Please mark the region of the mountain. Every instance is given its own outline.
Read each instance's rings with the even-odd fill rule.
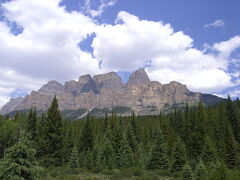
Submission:
[[[173,81],[168,84],[162,84],[156,81],[151,81],[144,69],[139,69],[131,74],[127,83],[125,85],[115,71],[110,73],[97,75],[92,77],[89,75],[80,76],[78,81],[67,81],[64,85],[56,81],[51,81],[44,85],[37,91],[33,91],[24,98],[11,99],[1,110],[1,114],[5,114],[13,111],[30,109],[33,105],[39,110],[46,110],[49,106],[54,95],[56,95],[59,102],[59,106],[61,110],[65,110],[65,112],[70,112],[77,110],[84,112],[80,109],[91,110],[95,109],[94,113],[102,109],[107,110],[118,109],[120,113],[124,109],[128,109],[128,113],[131,113],[130,109],[141,115],[146,114],[154,114],[159,113],[159,111],[169,106],[176,105],[183,105],[186,103],[194,104],[200,101],[207,104],[216,103],[223,100],[223,99],[213,95],[190,92],[187,88],[186,85]]]

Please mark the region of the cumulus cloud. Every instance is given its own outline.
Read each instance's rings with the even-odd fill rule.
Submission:
[[[228,58],[231,54],[234,51],[238,48],[240,47],[240,36],[236,36],[226,41],[223,41],[219,43],[215,43],[213,46],[213,49],[219,52],[219,55],[223,58]]]
[[[217,21],[216,19],[213,23],[207,24],[204,25],[205,28],[214,27],[215,28],[224,27],[225,26],[225,22],[223,20],[219,19]]]
[[[147,72],[152,80],[157,80],[163,83],[167,83],[173,80],[186,84],[191,90],[205,92],[218,92],[225,88],[234,86],[237,82],[232,82],[232,74],[228,73],[228,67],[231,53],[235,51],[240,45],[240,40],[239,36],[233,37],[232,39],[209,46],[210,52],[201,51],[195,48],[191,37],[180,31],[176,33],[171,25],[153,21],[142,20],[135,16],[126,12],[119,12],[115,25],[95,23],[94,17],[101,14],[105,8],[113,5],[117,1],[100,1],[100,5],[95,12],[89,17],[81,11],[67,12],[64,6],[59,6],[60,0],[48,1],[50,0],[18,0],[7,2],[0,5],[4,8],[3,14],[9,22],[13,22],[24,30],[17,35],[12,32],[12,24],[5,21],[0,23],[0,106],[4,104],[9,98],[10,94],[17,89],[22,89],[27,92],[38,89],[44,83],[49,80],[55,79],[61,82],[71,79],[77,79],[79,75],[90,73],[92,75],[110,71],[132,71],[142,67],[146,67]],[[91,33],[96,33],[92,43],[93,55],[80,49],[78,44],[86,39]],[[87,5],[90,1],[85,1]]]
[[[92,57],[92,55],[83,51],[78,47],[78,43],[86,38],[88,34],[92,33],[95,27],[95,25],[90,18],[79,12],[67,12],[64,8],[59,6],[60,0],[51,1],[47,0],[36,1],[22,0],[18,0],[5,3],[1,5],[4,10],[4,15],[10,22],[14,22],[23,28],[23,32],[15,36],[11,31],[11,26],[5,22],[0,22],[0,58],[1,76],[5,76],[1,80],[1,87],[7,89],[10,87],[9,82],[13,88],[22,88],[28,91],[37,87],[39,88],[41,83],[54,79],[64,81],[70,79],[76,79],[79,75],[88,73],[92,74],[99,73],[98,60]],[[9,74],[6,72],[12,72]]]
[[[84,3],[84,7],[83,5],[82,9],[85,14],[92,16],[90,17],[94,17],[101,16],[104,11],[107,7],[112,7],[110,6],[116,5],[114,4],[118,1],[116,0],[96,0],[98,1],[94,0],[85,0]],[[97,5],[93,3],[98,3]],[[94,8],[93,6],[95,5],[96,7]]]
[[[135,16],[126,12],[119,12],[115,25],[106,25],[98,26],[96,32],[96,37],[93,41],[94,56],[98,59],[103,59],[102,65],[101,67],[108,70],[112,69],[116,71],[125,70],[132,71],[140,67],[144,66],[147,60],[151,60],[151,65],[146,68],[149,75],[152,80],[157,80],[163,83],[168,83],[173,80],[186,84],[191,90],[205,92],[211,92],[223,90],[225,88],[234,85],[231,80],[231,76],[227,73],[228,63],[228,59],[214,53],[205,53],[193,47],[193,39],[189,36],[180,31],[175,33],[171,26],[162,22],[157,22],[142,20]],[[217,43],[213,48],[217,50],[217,54],[224,52],[219,50]],[[228,48],[228,53],[231,53],[235,47],[230,46],[233,48]]]

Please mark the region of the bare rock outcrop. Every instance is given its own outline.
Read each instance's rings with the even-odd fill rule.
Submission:
[[[56,81],[51,81],[49,82],[37,91],[32,91],[32,93],[24,98],[11,99],[1,110],[2,115],[8,113],[14,110],[24,110],[29,109],[33,106],[40,110],[47,110],[51,102],[54,95],[56,95],[59,102],[60,109],[65,110],[76,110],[80,108],[92,109],[93,108],[113,108],[117,106],[125,106],[130,108],[140,114],[148,114],[148,107],[152,108],[151,112],[158,113],[166,104],[170,105],[178,103],[195,103],[201,101],[205,103],[217,102],[223,99],[216,96],[205,94],[191,92],[187,89],[186,85],[173,81],[168,84],[162,84],[156,81],[150,81],[147,74],[144,69],[140,69],[132,73],[127,84],[124,84],[119,76],[114,72],[97,75],[93,77],[89,75],[80,76],[78,81],[68,81],[63,85]]]

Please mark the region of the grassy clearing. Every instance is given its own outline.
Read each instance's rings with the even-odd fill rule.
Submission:
[[[47,170],[42,174],[42,178],[39,180],[174,180],[174,178],[166,176],[165,176],[164,172],[154,171],[148,171],[137,168],[132,168],[120,170],[118,169],[97,171],[98,170],[95,170],[91,172],[84,169],[80,169],[60,168],[52,168]]]

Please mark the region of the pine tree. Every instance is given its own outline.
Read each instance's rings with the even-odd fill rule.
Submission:
[[[127,126],[127,138],[132,151],[134,154],[137,150],[137,141],[131,126]]]
[[[238,108],[236,103],[232,102],[231,98],[230,97],[229,95],[228,98],[226,108],[226,113],[229,121],[231,125],[233,134],[235,139],[239,144],[240,142],[240,112],[239,108]]]
[[[44,162],[43,162],[45,166],[54,166],[61,165],[62,161],[63,142],[63,138],[62,134],[63,134],[62,120],[59,108],[58,109],[58,104],[56,96],[55,95],[52,102],[47,112],[47,116],[45,122],[45,129],[44,146],[45,144],[44,151]]]
[[[120,150],[119,148],[120,156],[119,167],[122,168],[127,168],[132,166],[133,164],[134,159],[133,154],[131,148],[127,139],[127,137],[126,133],[124,133],[120,144]]]
[[[67,128],[66,131],[68,132],[65,132],[65,135],[63,139],[63,163],[65,163],[65,164],[69,161],[74,145],[73,139],[72,130],[71,128]]]
[[[195,122],[192,133],[192,142],[193,152],[192,152],[195,159],[201,155],[203,149],[204,141],[205,132],[204,125],[206,122],[206,113],[204,105],[201,103],[199,103],[197,112],[197,116],[195,120]]]
[[[209,178],[209,179],[214,180],[222,180],[229,179],[228,176],[227,169],[224,163],[218,163],[220,164],[216,166],[214,170],[211,174]]]
[[[182,171],[183,168],[185,164],[186,160],[186,150],[185,146],[181,140],[179,136],[177,136],[176,141],[176,142],[173,152],[173,160],[171,168],[171,171],[174,172]]]
[[[102,155],[102,163],[103,167],[110,169],[115,168],[116,166],[116,157],[114,149],[112,144],[108,137],[109,136],[104,136],[103,138]]]
[[[94,162],[92,161],[94,161],[93,157],[93,153],[92,150],[88,149],[85,154],[85,158],[84,167],[90,170],[91,168],[92,170]]]
[[[137,154],[136,158],[137,164],[136,162],[137,167],[144,169],[146,166],[146,153],[144,151],[143,146],[142,144],[138,144],[137,149]]]
[[[139,142],[139,137],[140,139],[138,132],[138,130],[136,122],[136,116],[133,110],[132,115],[131,124],[132,130],[137,142]]]
[[[237,104],[240,111],[240,101],[238,97],[236,100],[236,102]]]
[[[237,164],[237,160],[238,156],[237,157],[236,145],[237,147],[235,140],[230,126],[228,122],[226,127],[225,141],[226,149],[225,156],[225,160],[227,167],[231,169],[235,168]]]
[[[111,140],[113,146],[115,157],[116,167],[120,167],[120,163],[121,153],[122,153],[120,149],[122,145],[123,133],[124,132],[123,127],[119,124],[121,123],[118,123],[112,132],[112,136],[113,136]],[[112,137],[107,137],[110,138]]]
[[[93,150],[92,149],[93,161],[93,168],[99,170],[103,169],[102,158],[103,160],[103,154],[102,141],[101,141],[94,143]]]
[[[206,169],[201,159],[200,161],[196,168],[196,175],[195,173],[196,180],[205,180],[206,178]]]
[[[79,160],[77,148],[75,145],[72,150],[69,162],[70,167],[73,168],[77,168],[79,165]]]
[[[217,153],[213,143],[211,139],[207,136],[205,139],[205,143],[203,149],[203,153],[202,151],[201,157],[204,163],[208,164],[206,165],[212,164],[217,162]]]
[[[46,129],[45,126],[46,114],[44,113],[42,113],[41,117],[37,123],[37,129],[36,133],[37,135],[35,139],[36,144],[37,156],[38,159],[42,159],[42,158],[46,152],[45,152],[47,149],[45,145],[45,141],[46,131],[45,133]]]
[[[29,135],[22,135],[17,143],[13,146],[6,150],[5,155],[3,159],[1,159],[0,166],[0,179],[8,180],[17,179],[24,179],[33,180],[38,179],[38,178],[40,174],[43,169],[39,166],[35,158],[36,152],[34,148],[33,150],[32,143],[30,140]]]
[[[168,160],[166,151],[166,147],[162,133],[160,129],[159,128],[155,134],[154,142],[151,153],[149,161],[147,167],[147,169],[167,169],[169,165],[169,161]]]
[[[108,115],[106,112],[104,119],[103,128],[102,129],[102,133],[106,132],[109,125],[108,120]]]
[[[92,149],[94,140],[93,137],[93,133],[90,117],[89,112],[87,116],[87,117],[84,123],[82,131],[80,136],[79,145],[79,152],[83,151],[87,151]]]
[[[183,180],[192,180],[193,178],[191,167],[190,168],[189,164],[186,164],[183,169],[183,175],[182,173]]]
[[[27,121],[27,130],[30,134],[32,138],[32,140],[35,140],[36,135],[37,121],[36,107],[33,108],[33,106],[30,110],[29,115]]]

